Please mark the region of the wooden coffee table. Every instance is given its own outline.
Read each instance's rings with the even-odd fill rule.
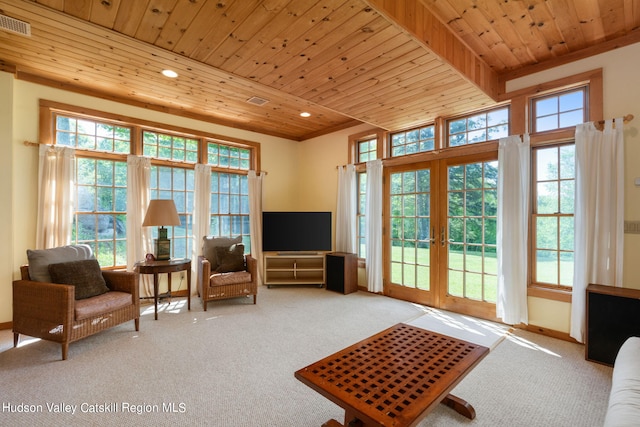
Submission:
[[[475,411],[469,403],[448,393],[490,352],[488,348],[451,337],[401,323],[368,338],[295,372],[295,377],[341,407],[345,409],[344,426],[414,426],[441,402],[471,419],[475,418]],[[330,420],[326,426],[341,426],[336,420]]]

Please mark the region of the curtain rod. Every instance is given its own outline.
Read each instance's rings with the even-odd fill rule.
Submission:
[[[23,143],[26,146],[30,146],[37,147],[41,145],[40,143],[24,140]],[[265,175],[269,174],[268,173],[267,171],[263,170],[255,173],[262,173]]]
[[[602,131],[604,128],[605,120],[599,120],[601,121],[595,121],[594,123],[594,127],[595,125],[596,129]],[[630,122],[634,119],[634,115],[632,114],[628,114],[623,117],[623,123],[626,124]]]

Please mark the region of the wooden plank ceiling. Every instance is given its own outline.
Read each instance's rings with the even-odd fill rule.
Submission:
[[[474,110],[493,104],[503,90],[505,80],[639,41],[640,0],[135,0],[0,0],[0,14],[31,24],[30,37],[0,29],[0,69],[13,72],[20,78],[221,124],[297,140],[302,140],[363,122],[387,130],[397,130],[423,124],[440,117]],[[173,69],[180,75],[174,80],[160,75],[161,69]],[[253,97],[269,101],[262,106],[246,102]],[[308,119],[299,116],[303,110],[312,114]]]

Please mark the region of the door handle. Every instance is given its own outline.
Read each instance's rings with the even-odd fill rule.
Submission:
[[[431,235],[430,240],[429,238],[431,244],[435,244],[436,240],[435,233],[435,227],[432,227],[431,231]]]
[[[444,225],[441,229],[441,246],[444,247],[445,247],[445,229]]]

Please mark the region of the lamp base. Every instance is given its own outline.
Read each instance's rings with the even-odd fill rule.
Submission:
[[[171,247],[170,246],[170,239],[167,238],[167,229],[163,227],[158,229],[158,238],[154,239],[154,243],[156,256],[156,260],[169,260]]]

